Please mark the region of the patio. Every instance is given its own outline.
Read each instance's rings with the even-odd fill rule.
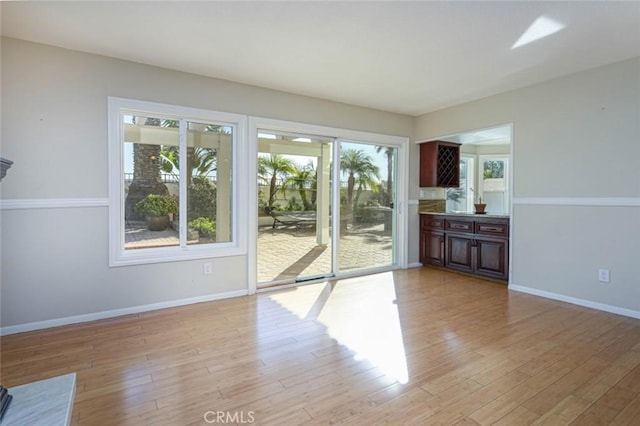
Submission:
[[[144,221],[127,221],[125,231],[125,249],[136,249],[178,246],[179,242],[178,232],[171,227],[163,231],[150,231]],[[186,244],[197,244],[199,239],[189,239]]]
[[[298,229],[294,226],[287,228],[276,228],[266,227],[260,228],[258,235],[258,283],[281,280],[294,279],[299,276],[312,276],[325,274],[331,272],[331,245],[323,246],[317,244],[315,228],[304,228]],[[343,232],[340,239],[340,247],[339,264],[341,272],[392,264],[392,239],[390,233],[384,230],[384,224],[376,224],[349,227],[347,231]]]

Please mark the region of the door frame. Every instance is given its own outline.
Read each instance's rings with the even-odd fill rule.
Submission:
[[[383,270],[404,269],[408,268],[408,216],[407,212],[408,194],[409,159],[409,138],[405,137],[331,127],[281,120],[258,117],[249,117],[248,124],[248,169],[247,173],[249,182],[247,190],[248,201],[248,213],[247,230],[249,238],[247,257],[247,289],[249,294],[257,293],[257,266],[258,208],[257,162],[258,154],[258,129],[265,129],[281,132],[303,134],[334,138],[337,144],[342,140],[392,146],[397,148],[397,198],[396,215],[397,219],[396,236],[396,263],[388,267],[359,271],[352,273],[336,273],[335,279],[358,275],[365,275]],[[339,154],[339,150],[336,146],[335,152]]]

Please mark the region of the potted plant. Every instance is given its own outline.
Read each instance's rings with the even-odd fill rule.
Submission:
[[[170,220],[170,215],[178,213],[178,204],[175,197],[168,195],[150,194],[136,204],[134,208],[135,213],[146,216],[148,229],[152,231],[160,231],[164,230],[169,226]]]
[[[215,240],[216,230],[216,222],[206,217],[199,217],[195,219],[188,222],[188,229],[197,232],[197,236],[201,239],[210,240],[212,241]]]
[[[486,214],[485,208],[486,210],[486,204],[484,203],[482,203],[482,199],[480,196],[478,203],[476,203],[474,204],[475,210],[475,214]]]

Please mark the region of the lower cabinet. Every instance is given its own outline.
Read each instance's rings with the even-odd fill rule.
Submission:
[[[484,238],[482,239],[476,239],[476,247],[475,254],[476,258],[474,264],[476,274],[505,281],[508,280],[508,240],[490,239]]]
[[[474,273],[474,239],[469,237],[448,233],[446,236],[446,259],[445,264],[447,267],[465,272]]]
[[[479,218],[455,215],[450,216],[440,215],[421,214],[420,224],[421,228],[420,239],[420,260],[425,265],[431,265],[503,281],[508,281],[508,224],[508,218],[495,218],[487,217]]]
[[[423,230],[421,234],[421,257],[420,261],[424,264],[425,262],[436,266],[444,266],[445,252],[444,254],[445,238],[443,232],[437,231]]]

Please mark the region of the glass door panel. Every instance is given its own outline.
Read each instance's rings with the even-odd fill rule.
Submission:
[[[389,266],[396,264],[395,249],[396,212],[395,208],[396,190],[397,148],[344,141],[340,145],[340,214],[338,271],[345,272]]]
[[[334,275],[331,225],[332,199],[331,163],[334,142],[332,138],[293,134],[284,134],[268,130],[258,130],[258,201],[257,283],[261,287],[305,281]]]

